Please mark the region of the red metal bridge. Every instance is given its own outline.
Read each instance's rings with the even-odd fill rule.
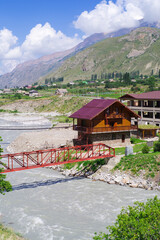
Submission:
[[[104,144],[98,143],[100,144],[94,144],[78,146],[70,147],[59,148],[40,150],[28,152],[24,152],[11,154],[0,155],[0,167],[3,167],[3,172],[1,173],[5,173],[17,171],[37,168],[49,166],[58,165],[69,163],[79,162],[83,161],[100,159],[110,157],[114,157],[115,155],[115,149],[108,146]]]

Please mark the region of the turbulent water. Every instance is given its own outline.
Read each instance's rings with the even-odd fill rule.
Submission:
[[[42,168],[40,169],[28,170],[7,174],[7,180],[9,180],[13,186],[13,191],[0,196],[0,221],[4,224],[11,227],[16,231],[21,233],[25,237],[30,240],[87,240],[92,239],[94,232],[106,231],[105,227],[115,221],[117,215],[120,211],[122,206],[132,205],[136,201],[144,201],[148,198],[153,197],[156,195],[160,196],[159,192],[143,190],[117,186],[118,185],[110,185],[106,183],[83,178],[66,178],[59,173],[50,169]],[[15,131],[4,131],[0,133],[3,138],[3,148],[18,135],[22,131]]]

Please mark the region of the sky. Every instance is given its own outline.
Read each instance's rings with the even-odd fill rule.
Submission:
[[[87,37],[95,33],[108,33],[116,31],[122,28],[138,27],[140,23],[140,20],[151,23],[156,21],[160,22],[160,0],[113,0],[109,1],[105,0],[60,0],[62,1],[54,0],[0,0],[0,75],[4,74],[11,71],[19,64],[26,61],[36,59],[45,55],[51,54],[58,51],[63,51],[73,47],[82,41]]]

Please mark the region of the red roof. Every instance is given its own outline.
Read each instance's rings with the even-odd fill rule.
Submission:
[[[116,99],[95,99],[90,102],[77,111],[71,115],[70,114],[70,118],[84,119],[91,120],[103,111],[113,104],[113,103],[118,102],[126,108],[131,112],[138,117],[140,117],[132,111]]]
[[[69,117],[73,118],[86,119],[90,120],[92,119],[105,109],[107,108],[115,102],[118,101],[115,99],[93,99],[93,100],[74,113]]]
[[[149,100],[160,100],[160,91],[151,91],[153,92],[149,92],[138,94],[126,94],[119,98],[122,99],[129,99],[127,98],[131,99],[129,98],[137,99],[142,100],[140,99]]]

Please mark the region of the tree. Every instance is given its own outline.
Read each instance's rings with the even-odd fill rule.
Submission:
[[[131,83],[130,75],[127,71],[123,76],[124,83],[127,85],[130,85]]]
[[[148,80],[149,90],[152,91],[154,90],[155,86],[155,80],[156,82],[155,77],[151,76]]]
[[[109,81],[105,81],[105,87],[106,89],[110,88],[110,82]]]
[[[134,240],[138,239],[143,240],[148,240],[150,239],[155,240],[159,239],[159,235],[160,227],[159,225],[160,221],[160,201],[157,197],[157,196],[152,199],[148,199],[146,203],[140,202],[135,202],[133,207],[129,206],[125,209],[123,208],[120,213],[117,217],[115,224],[106,228],[109,229],[109,234],[101,233],[98,236],[97,234],[92,238],[95,240],[124,240],[122,239],[129,240]]]
[[[151,73],[151,75],[152,77],[154,72],[152,68]]]
[[[3,168],[0,168],[0,194],[5,194],[3,193],[8,192],[12,190],[12,188],[11,184],[7,181],[4,179],[6,179],[6,175],[4,174],[2,174]],[[0,148],[0,155],[2,151],[1,145]],[[0,141],[2,141],[1,137],[0,136]]]

